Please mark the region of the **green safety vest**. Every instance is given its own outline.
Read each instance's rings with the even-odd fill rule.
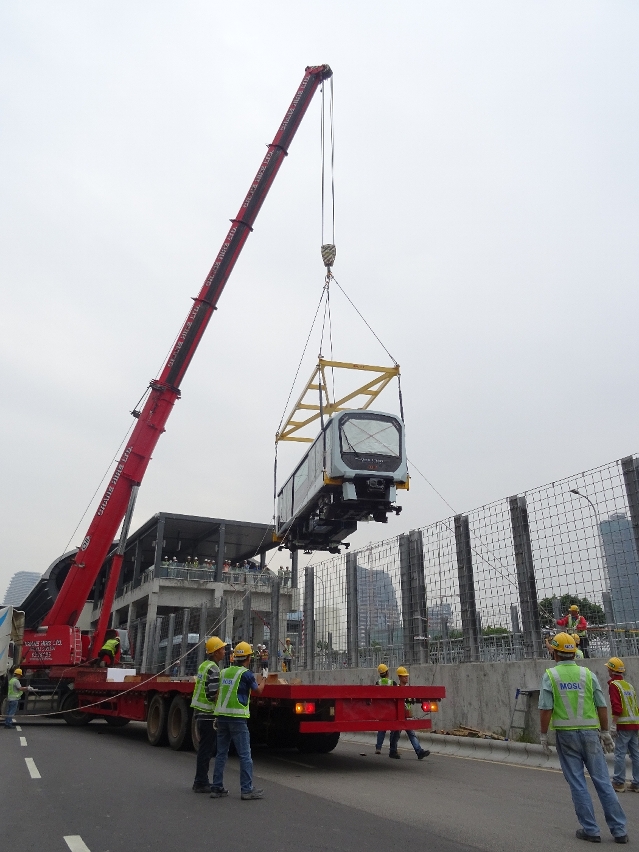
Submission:
[[[8,686],[8,692],[7,696],[8,700],[16,700],[22,697],[22,693],[20,680],[16,677],[10,679]]]
[[[578,666],[574,663],[564,663],[546,671],[550,679],[553,693],[553,711],[550,727],[555,730],[599,729],[600,727],[597,710],[593,696],[593,676],[589,669]]]
[[[581,614],[575,618],[569,614],[567,624],[568,632],[571,634],[576,633],[578,636],[583,637],[587,635],[587,632],[583,630],[577,630],[577,625],[581,618]]]
[[[578,659],[582,659],[585,657],[584,656],[583,652],[579,649],[577,649],[575,653],[575,658]]]
[[[114,656],[119,646],[120,642],[119,638],[113,638],[105,641],[100,651],[110,651]]]
[[[210,668],[215,667],[219,672],[219,668],[214,661],[206,660],[199,667],[192,698],[191,707],[201,711],[213,714],[215,710],[215,703],[210,701],[206,695],[206,683]]]
[[[238,693],[239,684],[243,674],[249,670],[242,666],[230,666],[222,671],[220,677],[220,686],[214,712],[216,716],[234,717],[243,718],[250,718],[250,713],[249,704],[244,705],[239,702]]]
[[[630,683],[624,680],[614,680],[612,681],[619,690],[622,706],[622,715],[616,719],[617,724],[639,724],[639,709],[635,689]]]
[[[392,679],[386,678],[380,678],[378,682],[378,685],[387,686],[391,686],[394,684],[393,683]]]

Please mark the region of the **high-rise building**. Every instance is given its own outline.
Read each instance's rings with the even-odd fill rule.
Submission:
[[[604,559],[609,582],[612,607],[615,623],[620,626],[636,627],[639,622],[639,564],[630,520],[622,513],[614,513],[606,520],[600,522],[600,531],[603,545]]]
[[[428,607],[428,632],[430,637],[434,639],[445,637],[446,629],[452,628],[452,604],[443,602]]]
[[[368,647],[374,642],[384,647],[401,645],[403,640],[402,623],[395,589],[390,575],[382,570],[374,570],[357,565],[358,601],[358,630],[360,647]]]
[[[5,595],[3,605],[19,607],[42,576],[39,573],[26,571],[19,571],[13,575],[11,579]]]

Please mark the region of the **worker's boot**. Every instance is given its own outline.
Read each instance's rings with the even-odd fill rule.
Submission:
[[[221,787],[210,787],[210,798],[220,798],[225,797],[229,795],[228,789]]]
[[[197,793],[211,793],[211,788],[209,784],[205,784],[193,783],[192,790]]]
[[[401,757],[398,753],[398,752],[394,751],[396,752],[391,752],[389,753],[389,757],[395,759],[400,759]]]
[[[421,749],[419,753],[417,755],[418,760],[422,760],[423,759],[430,754],[430,751],[428,750]]]
[[[249,791],[241,793],[241,800],[250,800],[261,799],[264,797],[264,793],[263,789],[258,789],[254,787]]]
[[[620,793],[625,792],[626,788],[626,784],[625,783],[613,782],[613,789],[618,793]]]
[[[600,843],[602,838],[598,835],[594,835],[588,834],[582,829],[578,829],[576,832],[576,837],[579,839],[595,843]]]
[[[633,782],[631,783],[630,783],[627,789],[632,792],[639,793],[639,784]]]

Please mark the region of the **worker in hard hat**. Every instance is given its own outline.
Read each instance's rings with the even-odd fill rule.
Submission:
[[[625,664],[619,657],[611,657],[606,664],[609,671],[609,679],[608,684],[613,722],[616,728],[614,772],[612,780],[613,787],[617,793],[626,791],[626,753],[630,754],[632,769],[632,781],[628,787],[631,792],[639,792],[639,710],[635,689],[625,677]]]
[[[585,658],[589,658],[588,644],[589,645],[587,630],[587,622],[584,616],[580,614],[579,608],[575,603],[569,607],[567,615],[561,618],[556,621],[557,626],[567,628],[567,631],[570,635],[576,633],[580,638],[580,648]]]
[[[267,646],[264,644],[262,644],[259,653],[259,661],[261,669],[262,677],[266,678],[268,676],[269,666],[269,652]]]
[[[215,705],[219,689],[220,675],[219,663],[224,658],[226,647],[224,641],[214,635],[206,640],[206,658],[198,668],[191,704],[195,717],[198,739],[195,780],[192,788],[195,793],[211,793],[211,786],[209,780],[210,761],[216,752]]]
[[[233,652],[234,664],[223,670],[220,675],[220,686],[214,712],[217,720],[217,752],[214,769],[210,798],[220,798],[228,795],[228,790],[223,787],[223,776],[231,740],[234,744],[240,761],[240,783],[242,800],[263,799],[263,790],[253,787],[252,763],[248,722],[250,715],[250,695],[260,695],[266,683],[264,679],[259,686],[251,668],[253,649],[249,643],[242,641],[236,645]]]
[[[584,659],[584,655],[579,646],[580,644],[580,636],[576,633],[571,635],[575,643],[576,649],[575,656],[575,660]]]
[[[418,759],[421,760],[430,754],[430,751],[423,749],[413,729],[407,729],[405,731]],[[398,747],[401,731],[392,731],[390,735],[390,758],[399,759]],[[400,687],[405,687],[409,686],[409,671],[403,666],[399,666],[396,671]],[[407,699],[405,702],[405,714],[407,718],[411,718],[413,699]]]
[[[398,684],[389,677],[389,669],[387,665],[382,663],[378,667],[377,671],[379,676],[376,681],[376,685],[385,686],[397,686]],[[377,754],[381,754],[381,752],[386,734],[386,731],[378,731],[377,736],[375,752]]]
[[[105,634],[105,640],[98,654],[98,659],[100,667],[106,667],[113,666],[116,661],[116,656],[119,660],[120,646],[120,639],[117,630],[113,629],[108,629]]]
[[[582,827],[575,832],[578,839],[600,843],[601,838],[583,768],[587,769],[599,797],[608,827],[616,843],[627,843],[626,818],[610,779],[604,752],[611,753],[614,749],[614,742],[609,730],[607,705],[597,677],[586,666],[578,666],[575,661],[576,646],[573,637],[562,631],[545,643],[557,665],[546,670],[542,678],[539,701],[541,736],[541,743],[545,754],[551,755],[548,739],[548,727],[555,731],[557,753],[564,776],[570,788],[577,818]]]
[[[13,716],[17,711],[20,699],[24,692],[28,692],[35,693],[36,691],[32,686],[22,686],[21,681],[18,679],[24,675],[22,669],[18,667],[14,670],[13,675],[9,680],[8,687],[7,699],[4,728],[15,728]]]
[[[292,668],[293,647],[291,640],[288,636],[285,641],[285,644],[282,655],[282,670],[285,672],[291,672]]]

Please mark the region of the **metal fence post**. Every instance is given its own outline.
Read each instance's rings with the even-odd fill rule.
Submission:
[[[220,610],[218,632],[219,637],[226,643],[231,641],[231,638],[228,633],[228,627],[227,623],[228,615],[228,599],[226,594],[222,593],[220,603]]]
[[[304,595],[303,612],[305,667],[310,670],[315,669],[315,641],[314,602],[314,567],[309,565],[305,567],[304,584]]]
[[[299,575],[298,560],[299,556],[298,551],[293,551],[291,555],[291,588],[297,589],[299,582]]]
[[[278,672],[281,670],[278,654],[280,647],[280,582],[279,578],[274,578],[271,582],[271,609],[270,632],[270,660],[271,670]],[[246,619],[246,606],[244,611]]]
[[[150,669],[153,674],[157,672],[159,653],[159,646],[161,639],[162,624],[164,619],[162,616],[156,616],[153,636]]]
[[[164,666],[169,676],[171,676],[171,672],[174,655],[173,644],[175,625],[175,613],[171,613],[169,617],[167,635],[167,649]]]
[[[479,657],[479,638],[477,632],[477,615],[471,545],[468,517],[464,515],[456,515],[454,520],[456,551],[463,639],[464,657],[465,661],[477,661]]]
[[[244,596],[243,605],[243,622],[242,627],[245,641],[252,645],[253,636],[251,611],[252,613],[252,596],[250,591],[247,591]]]
[[[553,618],[555,622],[562,617],[560,601],[555,595],[552,596],[552,602]]]
[[[183,611],[182,630],[181,634],[180,663],[180,676],[184,676],[186,673],[186,656],[188,652],[188,640],[190,616],[190,609],[186,608]]]
[[[411,530],[408,535],[400,535],[399,540],[400,570],[400,584],[401,588],[404,656],[406,663],[425,663],[428,657],[428,628],[426,598],[423,562],[423,538],[420,530]]]
[[[347,633],[347,655],[349,667],[359,667],[359,630],[358,607],[358,575],[357,552],[348,552],[346,556],[346,611]],[[324,618],[328,618],[326,612]]]
[[[216,582],[223,582],[223,570],[225,554],[225,524],[220,524],[219,530],[218,547],[216,566]]]
[[[514,496],[509,498],[514,551],[517,573],[524,642],[524,653],[526,657],[541,657],[541,628],[537,593],[533,561],[526,499],[525,496]]]
[[[208,606],[206,602],[202,602],[200,609],[199,634],[199,642],[197,650],[197,664],[198,668],[204,660],[206,652],[205,643],[206,645],[206,633],[208,610]]]

